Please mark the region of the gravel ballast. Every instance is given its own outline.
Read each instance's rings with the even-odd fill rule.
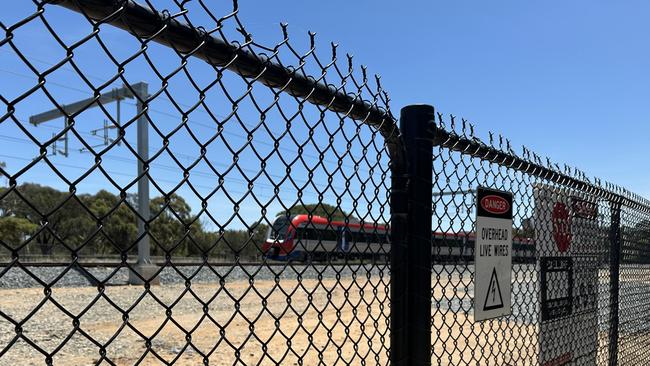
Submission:
[[[327,266],[319,264],[315,265],[295,264],[290,266],[267,266],[263,265],[203,266],[163,266],[159,276],[162,285],[184,283],[189,279],[192,283],[215,283],[254,279],[259,280],[291,279],[346,278],[357,276],[376,276],[380,275],[389,276],[388,264],[369,264],[365,265],[355,264]],[[123,285],[128,284],[129,269],[124,267],[83,267],[83,270],[73,267],[69,268],[61,266],[28,267],[24,269],[17,266],[9,268],[0,268],[0,288],[19,288],[44,287],[35,278],[39,279],[52,287],[69,287],[94,286],[92,278],[84,275],[83,271],[86,271],[99,281],[109,285]]]

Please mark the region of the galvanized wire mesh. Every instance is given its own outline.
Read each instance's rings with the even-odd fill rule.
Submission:
[[[388,99],[377,79],[370,78],[333,44],[318,52],[314,33],[290,39],[287,25],[277,26],[277,42],[269,47],[255,42],[245,28],[236,2],[175,1],[136,3],[132,1],[26,1],[1,14],[0,61],[2,69],[0,137],[5,144],[0,157],[6,163],[0,171],[8,184],[0,192],[3,235],[0,239],[0,292],[0,364],[309,364],[387,364],[390,272],[387,266],[389,221],[389,158],[386,142],[393,139],[394,121],[388,111]]]

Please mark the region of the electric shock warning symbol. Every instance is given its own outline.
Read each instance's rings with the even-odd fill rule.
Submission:
[[[498,309],[504,306],[500,287],[499,282],[497,277],[496,266],[492,272],[491,278],[489,284],[487,293],[483,309],[484,311]]]

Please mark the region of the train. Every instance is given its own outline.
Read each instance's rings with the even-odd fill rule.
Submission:
[[[264,257],[271,260],[285,261],[312,262],[325,261],[335,258],[357,259],[368,258],[387,261],[390,255],[390,237],[386,225],[374,223],[348,222],[332,220],[319,216],[300,214],[289,216],[278,216],[269,228],[262,249]],[[446,233],[442,232],[432,232],[432,244],[431,253],[434,263],[474,262],[475,235],[471,232]],[[513,237],[513,263],[535,263],[535,247],[533,238]]]

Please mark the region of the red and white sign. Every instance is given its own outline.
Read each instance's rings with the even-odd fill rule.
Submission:
[[[534,213],[532,221],[535,232],[535,243],[541,269],[538,273],[540,309],[542,314],[539,335],[539,344],[540,366],[556,366],[572,364],[579,360],[580,365],[595,365],[599,339],[598,334],[599,303],[596,296],[599,284],[599,263],[598,258],[603,257],[599,251],[607,249],[607,228],[595,224],[597,216],[597,200],[584,193],[547,185],[536,185],[534,189]],[[571,264],[562,269],[556,268],[559,264]],[[567,301],[559,312],[561,301]]]
[[[474,321],[481,321],[511,314],[512,268],[512,233],[513,229],[512,216],[512,205],[513,197],[512,193],[481,187],[477,187],[477,203],[475,255],[474,296]]]
[[[482,198],[480,203],[483,208],[487,211],[494,214],[502,214],[506,213],[510,209],[510,205],[508,201],[504,198],[496,195],[489,195]]]
[[[560,253],[566,252],[569,248],[572,240],[571,225],[571,221],[567,207],[563,202],[556,202],[553,209],[552,213],[553,235],[554,240]]]

